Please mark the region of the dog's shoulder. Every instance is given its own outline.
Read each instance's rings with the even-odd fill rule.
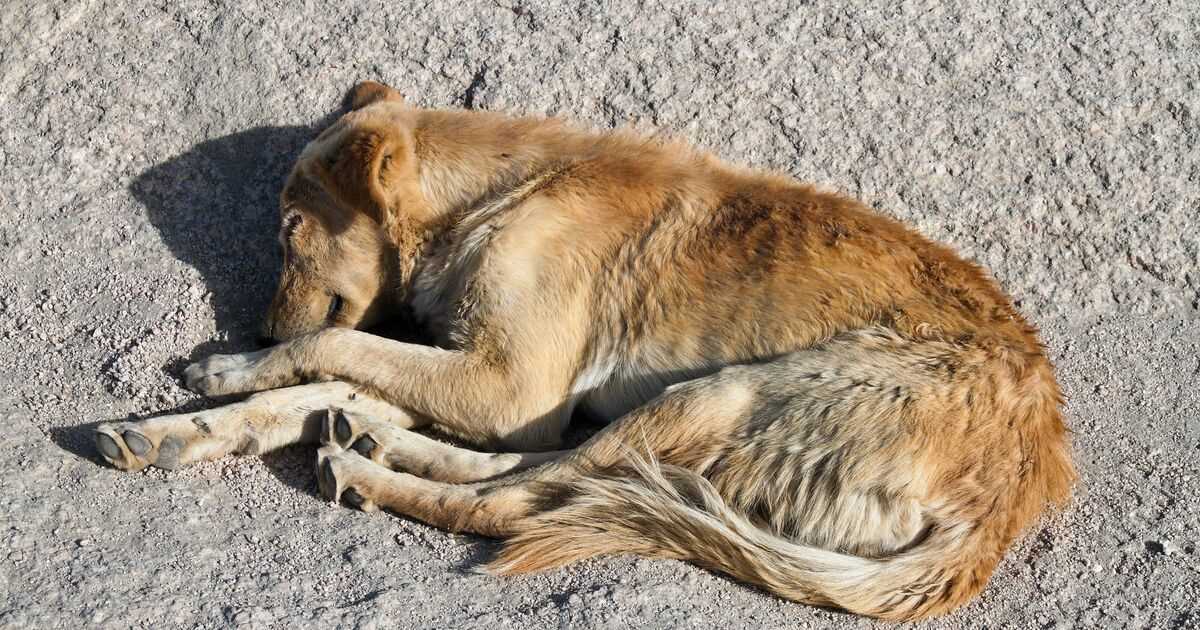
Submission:
[[[551,165],[533,172],[509,178],[463,208],[451,227],[432,238],[412,281],[411,302],[417,318],[435,330],[453,328],[469,317],[479,304],[479,294],[488,290],[510,290],[532,275],[530,267],[537,267],[540,260],[535,254],[548,239],[551,225],[539,211],[547,209],[534,198],[551,186],[564,170],[563,165]]]

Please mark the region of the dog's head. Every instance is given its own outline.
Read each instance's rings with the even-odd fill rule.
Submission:
[[[281,226],[279,236],[283,251],[283,265],[278,287],[262,332],[268,340],[284,340],[328,326],[361,328],[372,325],[399,308],[427,224],[431,218],[419,187],[414,141],[411,133],[413,112],[397,91],[376,82],[363,82],[349,96],[351,110],[306,146],[290,175],[281,195]]]

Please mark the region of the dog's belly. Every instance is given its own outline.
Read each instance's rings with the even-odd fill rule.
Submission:
[[[671,365],[665,362],[630,361],[620,363],[596,364],[581,372],[573,384],[572,391],[577,398],[577,406],[597,420],[610,422],[643,405],[659,395],[669,386],[716,372],[721,366],[710,366],[686,368]]]
[[[611,422],[655,397],[665,389],[666,385],[640,381],[626,380],[622,381],[614,380],[587,393],[579,402],[582,409],[595,419],[605,422]]]

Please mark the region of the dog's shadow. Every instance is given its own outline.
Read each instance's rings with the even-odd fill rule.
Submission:
[[[198,271],[202,299],[212,304],[217,336],[189,350],[180,348],[180,355],[162,367],[168,373],[177,377],[187,364],[210,354],[252,349],[276,281],[280,257],[276,236],[279,218],[278,196],[289,170],[305,144],[343,112],[344,107],[309,125],[258,127],[201,142],[182,153],[144,171],[129,184],[128,191],[144,207],[147,217],[172,255]],[[93,431],[99,422],[54,429],[51,437],[58,446],[83,458],[102,463],[93,445]],[[229,401],[190,401],[179,408],[154,414],[185,413],[215,406]],[[133,417],[104,420],[115,421],[138,419]]]
[[[245,348],[252,343],[273,289],[280,259],[276,237],[278,226],[278,196],[289,169],[303,147],[325,123],[310,126],[259,127],[202,142],[183,153],[143,172],[128,187],[133,196],[145,207],[148,218],[173,256],[195,269],[200,275],[206,297],[213,309],[217,331],[223,342],[205,344],[200,350],[206,353]]]
[[[177,377],[189,363],[214,353],[242,351],[255,347],[259,329],[277,279],[280,254],[276,236],[279,222],[278,197],[289,170],[306,144],[347,110],[348,104],[343,102],[341,107],[311,125],[258,127],[205,141],[139,175],[127,188],[144,210],[172,255],[198,271],[204,298],[212,305],[217,336],[170,360],[162,369]],[[176,408],[144,416],[131,416],[54,429],[51,438],[60,448],[101,465],[106,465],[94,448],[94,429],[104,422],[138,420],[163,415],[195,412],[232,402],[234,398],[212,400],[192,400]],[[262,456],[267,469],[287,485],[306,491],[315,487],[310,447],[295,446]],[[408,341],[424,342],[407,320],[400,319],[370,332]]]

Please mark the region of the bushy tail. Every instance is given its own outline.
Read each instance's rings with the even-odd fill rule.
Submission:
[[[587,476],[565,487],[547,491],[569,493],[563,506],[530,517],[486,569],[496,574],[515,574],[545,570],[597,555],[621,553],[685,560],[753,584],[785,598],[810,604],[837,607],[856,613],[894,620],[913,619],[949,611],[980,590],[995,561],[982,560],[987,566],[981,577],[978,572],[981,559],[972,552],[977,534],[966,524],[936,526],[916,547],[884,559],[863,558],[790,542],[762,529],[729,507],[706,479],[688,470],[633,458],[631,466],[616,473]]]

